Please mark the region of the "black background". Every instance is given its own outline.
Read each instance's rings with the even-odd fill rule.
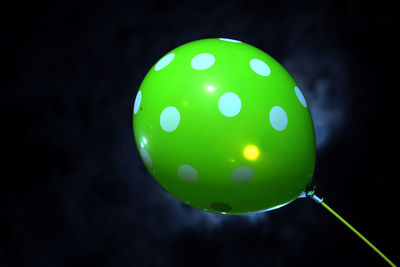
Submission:
[[[397,190],[398,110],[397,55],[395,23],[396,10],[391,1],[244,1],[196,1],[181,3],[166,1],[81,1],[17,3],[3,8],[2,53],[1,119],[0,266],[281,266],[387,266],[384,261],[324,209],[308,199],[300,199],[285,207],[266,213],[248,216],[228,216],[208,214],[182,204],[162,190],[146,171],[137,151],[133,136],[132,119],[133,102],[142,79],[154,63],[170,50],[184,43],[203,38],[218,37],[238,39],[258,47],[279,61],[292,74],[308,100],[315,124],[318,147],[317,165],[314,180],[319,195],[397,264],[399,260],[397,245],[399,223]]]

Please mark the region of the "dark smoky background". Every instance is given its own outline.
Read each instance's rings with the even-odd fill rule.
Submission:
[[[400,262],[396,243],[399,232],[397,173],[398,149],[398,104],[397,59],[395,17],[398,13],[391,1],[214,1],[173,2],[169,1],[72,1],[24,2],[2,7],[2,81],[0,103],[1,134],[0,237],[0,266],[122,266],[386,266],[385,262],[366,245],[324,209],[309,199],[300,199],[282,208],[266,213],[238,216],[208,214],[181,203],[162,189],[146,171],[135,145],[132,127],[133,102],[141,82],[152,65],[168,51],[182,44],[202,38],[221,37],[237,39],[256,46],[276,59],[288,70],[299,85],[309,103],[315,126],[317,142],[317,163],[314,181],[320,196],[396,263]]]

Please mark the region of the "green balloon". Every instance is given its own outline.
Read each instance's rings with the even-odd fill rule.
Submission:
[[[314,172],[316,152],[315,137],[311,115],[304,97],[294,80],[280,64],[266,53],[250,45],[236,40],[221,38],[213,38],[194,41],[180,46],[166,54],[149,71],[141,84],[134,103],[133,126],[135,139],[139,153],[148,171],[164,189],[180,200],[192,206],[205,211],[226,214],[241,214],[271,210],[282,206],[296,199],[311,181]]]

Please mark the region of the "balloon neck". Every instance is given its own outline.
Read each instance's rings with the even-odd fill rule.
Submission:
[[[315,195],[315,190],[316,186],[312,184],[311,184],[307,186],[299,197],[300,198],[310,197],[312,199],[318,203],[321,203],[323,200],[323,198],[319,198],[319,197]]]

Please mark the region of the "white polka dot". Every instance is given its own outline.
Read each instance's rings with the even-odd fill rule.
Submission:
[[[215,60],[214,56],[208,53],[203,53],[196,55],[191,61],[191,67],[197,70],[202,70],[206,69],[210,67],[214,64]]]
[[[218,103],[218,107],[220,111],[224,116],[228,117],[232,117],[236,115],[240,112],[241,108],[241,101],[238,95],[234,93],[230,92],[223,94],[219,99]]]
[[[139,90],[135,99],[134,106],[134,113],[135,115],[138,111],[140,107],[142,95],[142,92]]]
[[[174,53],[171,53],[167,55],[160,59],[156,65],[155,66],[154,70],[157,71],[158,71],[164,68],[174,59],[175,55]]]
[[[269,119],[272,126],[275,130],[281,131],[285,129],[287,125],[288,121],[287,115],[283,108],[278,106],[274,106],[270,111],[269,115]]]
[[[178,169],[178,174],[180,178],[184,181],[188,183],[195,183],[198,179],[198,173],[195,168],[189,165],[181,165]]]
[[[245,166],[244,166],[236,169],[232,172],[231,177],[234,182],[238,184],[246,184],[250,182],[253,179],[254,175],[252,168]]]
[[[226,38],[220,38],[218,39],[223,41],[237,43],[242,43],[242,42],[237,40]]]
[[[152,161],[147,151],[143,148],[140,149],[140,154],[142,159],[144,163],[148,168],[152,168]]]
[[[251,60],[250,61],[250,66],[253,71],[262,76],[266,76],[270,75],[271,71],[269,66],[264,62],[258,59],[253,59]]]
[[[305,107],[307,107],[307,104],[303,94],[302,93],[300,89],[296,86],[294,87],[296,95],[301,104]]]
[[[160,122],[161,128],[167,132],[171,132],[175,130],[178,126],[180,121],[180,114],[176,107],[170,106],[169,106],[162,111],[160,117]]]

